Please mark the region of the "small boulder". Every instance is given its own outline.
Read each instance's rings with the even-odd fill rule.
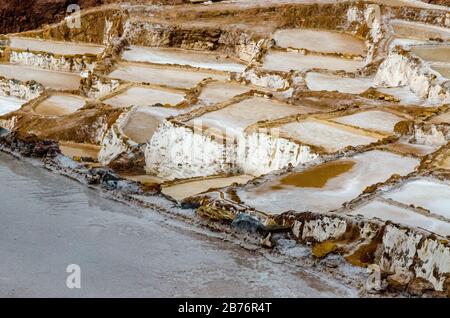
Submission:
[[[387,277],[387,281],[389,285],[389,289],[395,291],[404,291],[411,280],[413,275],[412,274],[412,273],[408,271],[409,272],[404,271],[406,272],[402,272],[396,273]]]
[[[260,230],[264,230],[264,227],[260,221],[255,217],[246,213],[239,213],[235,218],[232,223],[231,225],[238,230],[247,232],[254,233]]]
[[[418,277],[417,277],[411,281],[407,288],[407,291],[412,295],[417,296],[421,296],[425,293],[434,290],[434,287],[432,283],[422,278]]]

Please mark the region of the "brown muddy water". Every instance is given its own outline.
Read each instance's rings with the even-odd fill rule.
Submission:
[[[356,163],[352,161],[335,161],[333,162],[325,163],[315,167],[296,173],[290,174],[280,179],[278,184],[271,186],[271,190],[279,190],[284,189],[287,187],[312,188],[323,188],[328,181],[341,175],[351,170]]]
[[[80,143],[68,142],[60,141],[59,143],[61,152],[65,155],[72,158],[74,157],[89,158],[96,160],[98,158],[98,154],[100,150],[100,147],[96,145]]]

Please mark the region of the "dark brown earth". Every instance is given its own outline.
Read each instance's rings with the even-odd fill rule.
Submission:
[[[1,1],[0,4],[0,33],[4,33],[19,32],[36,28],[42,25],[59,21],[65,16],[67,8],[70,4],[78,4],[83,8],[90,7],[96,5],[101,4],[102,0],[6,0],[5,2]]]
[[[82,8],[87,8],[103,4],[119,3],[123,0],[0,0],[0,34],[19,32],[25,31],[38,28],[43,25],[61,21],[66,14],[67,8],[70,4],[78,4]],[[153,0],[143,1],[135,0],[134,2],[156,3],[169,4],[179,4],[188,2],[188,0]]]
[[[450,6],[450,0],[423,0],[421,1],[433,4],[448,6]]]

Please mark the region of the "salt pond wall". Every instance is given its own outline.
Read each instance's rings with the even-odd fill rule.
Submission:
[[[292,228],[292,232],[295,238],[301,242],[310,242],[317,243],[331,242],[335,244],[340,251],[350,262],[358,262],[366,266],[373,264],[377,265],[382,272],[394,276],[391,278],[402,277],[397,283],[407,288],[420,285],[424,288],[450,293],[450,242],[445,239],[421,230],[413,230],[399,225],[374,221],[366,221],[361,219],[335,215],[319,215],[307,213],[295,215]],[[427,284],[419,283],[423,279]]]
[[[381,65],[374,80],[375,86],[396,87],[406,86],[418,96],[423,99],[427,100],[432,103],[444,103],[450,101],[450,82],[441,77],[440,75],[433,71],[419,59],[414,57],[408,52],[398,48],[393,50]]]
[[[12,96],[20,98],[20,99],[29,100],[36,98],[40,96],[44,90],[44,88],[41,84],[32,81],[28,82],[23,82],[16,80],[12,79],[0,78],[0,96]]]
[[[147,171],[168,179],[197,177],[221,174],[241,173],[250,174],[257,176],[292,165],[293,166],[313,160],[319,157],[308,146],[298,144],[282,138],[275,137],[266,133],[255,133],[245,134],[235,139],[223,141],[217,140],[217,136],[197,132],[191,127],[176,124],[166,121],[157,130],[149,142],[145,151],[146,167]]]
[[[16,50],[12,50],[9,55],[9,62],[12,64],[18,64],[38,67],[44,69],[56,71],[71,72],[76,72],[80,73],[86,71],[92,71],[96,65],[95,61],[97,56],[84,55],[74,56],[65,56],[42,52],[31,52]]]

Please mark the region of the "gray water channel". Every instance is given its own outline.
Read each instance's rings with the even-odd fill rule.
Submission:
[[[271,262],[259,253],[248,251],[234,244],[193,231],[186,226],[178,226],[176,221],[169,221],[151,210],[140,210],[103,198],[96,192],[83,185],[7,155],[0,152],[0,297],[208,297],[234,296],[239,297],[305,297],[355,296],[356,291],[329,280],[322,279],[306,271]],[[68,289],[66,281],[69,274],[66,270],[69,264],[76,264],[81,270],[80,280],[81,288]]]

